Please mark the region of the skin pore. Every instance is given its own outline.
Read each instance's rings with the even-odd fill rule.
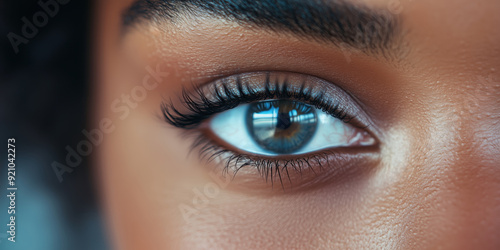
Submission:
[[[394,1],[346,1],[351,5],[369,9],[377,13],[388,11],[390,20],[397,22],[391,42],[383,51],[374,51],[330,37],[317,39],[287,31],[279,31],[222,17],[203,9],[177,10],[176,17],[142,20],[124,30],[122,26],[122,14],[134,1],[107,0],[97,2],[96,33],[96,81],[94,91],[97,102],[93,106],[96,128],[103,118],[112,119],[115,129],[106,135],[95,161],[101,183],[102,200],[107,212],[112,238],[117,249],[359,249],[498,249],[500,245],[500,168],[500,35],[498,31],[500,2],[492,0],[472,1],[401,1],[395,8]],[[348,105],[355,107],[360,124],[376,141],[378,145],[367,148],[335,149],[328,154],[328,163],[288,173],[290,179],[267,181],[251,166],[245,167],[232,178],[233,172],[223,175],[223,162],[202,160],[198,149],[191,149],[196,137],[170,125],[163,118],[161,107],[166,100],[182,110],[182,91],[192,93],[196,86],[209,86],[219,79],[252,72],[274,72],[282,75],[297,74],[316,77],[340,88]]]

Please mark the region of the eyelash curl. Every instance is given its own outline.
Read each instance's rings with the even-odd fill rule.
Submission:
[[[333,152],[318,152],[307,155],[285,156],[289,158],[284,160],[283,156],[275,157],[257,156],[236,152],[219,145],[198,129],[202,123],[209,119],[214,115],[236,107],[242,104],[271,99],[287,99],[304,102],[346,123],[350,122],[353,118],[341,106],[340,101],[324,99],[324,91],[318,91],[318,95],[312,94],[314,87],[308,87],[305,79],[298,88],[291,88],[287,78],[271,80],[270,72],[266,72],[264,87],[254,90],[250,83],[243,80],[241,76],[235,76],[233,84],[227,79],[220,79],[208,89],[201,86],[194,87],[194,91],[183,90],[180,98],[186,112],[181,111],[175,107],[172,101],[162,103],[161,108],[165,121],[172,126],[186,130],[184,135],[191,135],[195,132],[196,137],[191,147],[190,154],[195,148],[199,150],[201,159],[205,159],[209,162],[216,160],[224,164],[223,173],[224,175],[232,171],[234,177],[242,168],[250,166],[255,168],[262,177],[273,184],[277,178],[284,189],[283,179],[286,175],[291,184],[289,168],[301,174],[304,168],[310,169],[314,172],[314,166],[322,168],[324,164],[329,165],[328,159],[332,156]]]

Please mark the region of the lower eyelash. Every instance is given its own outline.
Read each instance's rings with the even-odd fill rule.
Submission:
[[[302,156],[296,159],[273,159],[258,157],[237,153],[217,145],[211,140],[202,134],[198,134],[195,140],[191,147],[190,153],[194,150],[198,150],[200,159],[205,160],[209,163],[215,161],[221,162],[224,166],[222,170],[223,175],[229,174],[231,171],[234,179],[238,171],[245,167],[251,167],[256,169],[257,171],[266,182],[270,182],[274,187],[274,182],[278,179],[283,189],[284,189],[284,179],[286,178],[291,183],[290,173],[289,169],[302,176],[302,170],[307,169],[314,171],[314,167],[318,167],[320,171],[323,167],[323,164],[329,165],[328,159],[331,157],[331,153],[318,153],[306,157]]]

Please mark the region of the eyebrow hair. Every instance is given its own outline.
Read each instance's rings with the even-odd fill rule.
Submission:
[[[160,23],[174,20],[185,15],[194,14],[199,11],[252,27],[267,29],[278,33],[287,32],[300,37],[333,43],[338,46],[346,46],[372,54],[387,54],[395,52],[397,47],[396,38],[400,34],[399,27],[399,20],[393,15],[387,12],[370,8],[357,4],[336,0],[138,0],[132,4],[130,8],[125,11],[123,17],[123,26],[124,30],[138,23],[146,21]]]

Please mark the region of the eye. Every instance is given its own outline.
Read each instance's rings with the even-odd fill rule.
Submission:
[[[162,108],[166,123],[184,130],[183,139],[192,139],[192,152],[198,152],[200,158],[222,169],[223,174],[229,172],[244,176],[242,186],[257,175],[272,183],[278,179],[284,189],[287,184],[282,179],[287,177],[291,186],[293,182],[316,184],[334,177],[339,177],[346,173],[353,173],[358,170],[368,172],[367,164],[377,160],[378,140],[373,136],[375,129],[369,130],[371,120],[358,103],[350,95],[333,83],[311,76],[287,72],[253,72],[229,76],[200,86],[190,90],[184,90],[178,102],[163,103]],[[240,171],[243,167],[248,171]]]
[[[267,100],[239,106],[216,115],[210,122],[209,127],[212,133],[236,149],[257,155],[277,156],[275,155],[306,154],[328,148],[358,146],[369,146],[374,144],[375,140],[365,131],[342,121],[323,111],[305,103],[291,100]]]

